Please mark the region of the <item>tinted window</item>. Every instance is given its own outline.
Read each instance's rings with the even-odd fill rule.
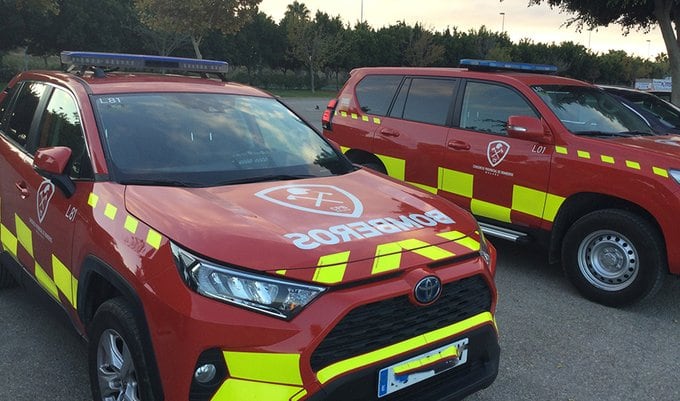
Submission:
[[[507,122],[509,117],[515,115],[538,117],[537,113],[521,95],[508,87],[480,82],[470,82],[466,85],[460,121],[460,127],[473,130],[502,135],[507,135]]]
[[[40,99],[46,88],[45,84],[35,83],[26,83],[19,93],[7,125],[6,134],[16,142],[20,147],[25,147],[29,134],[32,121]]]
[[[127,183],[199,186],[214,186],[247,181],[283,179],[289,176],[327,176],[351,172],[352,165],[341,156],[316,132],[275,99],[244,96],[201,93],[146,93],[94,97],[100,126],[117,181]]]
[[[402,76],[380,75],[373,75],[366,77],[360,81],[355,90],[361,109],[366,113],[384,116],[386,115],[395,93],[402,79]]]
[[[403,118],[409,120],[438,125],[445,125],[449,114],[450,106],[454,96],[456,81],[447,79],[413,78],[409,89],[408,96],[404,105]]]
[[[616,98],[597,88],[583,86],[541,85],[532,88],[550,108],[571,133],[588,135],[599,134],[613,134],[631,132],[639,132],[648,133],[650,129],[644,121]]]
[[[59,89],[55,89],[52,94],[43,115],[39,133],[40,131],[39,147],[67,146],[73,151],[67,171],[73,177],[91,177],[91,167],[87,153],[78,110],[76,103],[68,93]]]

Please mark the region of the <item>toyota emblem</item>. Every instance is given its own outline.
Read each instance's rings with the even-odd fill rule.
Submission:
[[[441,292],[442,288],[441,282],[438,277],[432,276],[427,276],[419,281],[416,285],[414,289],[414,294],[415,300],[421,304],[429,304],[435,301],[439,296]]]

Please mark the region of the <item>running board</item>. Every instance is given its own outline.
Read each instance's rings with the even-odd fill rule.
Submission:
[[[517,231],[480,222],[479,224],[484,234],[495,237],[519,243],[527,243],[531,240],[528,234]]]

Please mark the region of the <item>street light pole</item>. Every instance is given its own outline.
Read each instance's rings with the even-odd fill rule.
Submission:
[[[648,52],[647,57],[649,60],[650,56],[650,48],[651,40],[647,39],[649,40],[646,40],[648,45]]]
[[[502,17],[502,26],[501,33],[504,33],[505,32],[504,27],[505,16],[505,12],[500,12],[500,14]]]
[[[363,16],[364,8],[363,4],[364,4],[363,0],[361,0],[361,8],[360,21],[362,24],[364,19]]]

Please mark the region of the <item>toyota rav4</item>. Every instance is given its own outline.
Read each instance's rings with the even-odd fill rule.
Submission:
[[[497,373],[499,351],[495,321],[494,248],[487,244],[473,216],[448,201],[355,166],[305,122],[276,99],[260,90],[224,81],[226,62],[101,53],[63,52],[67,72],[29,71],[15,77],[0,96],[0,237],[1,243],[0,288],[21,282],[38,286],[61,305],[77,330],[88,340],[89,373],[94,400],[262,401],[305,400],[452,400],[490,385]],[[109,71],[120,68],[198,71],[203,77]]]

